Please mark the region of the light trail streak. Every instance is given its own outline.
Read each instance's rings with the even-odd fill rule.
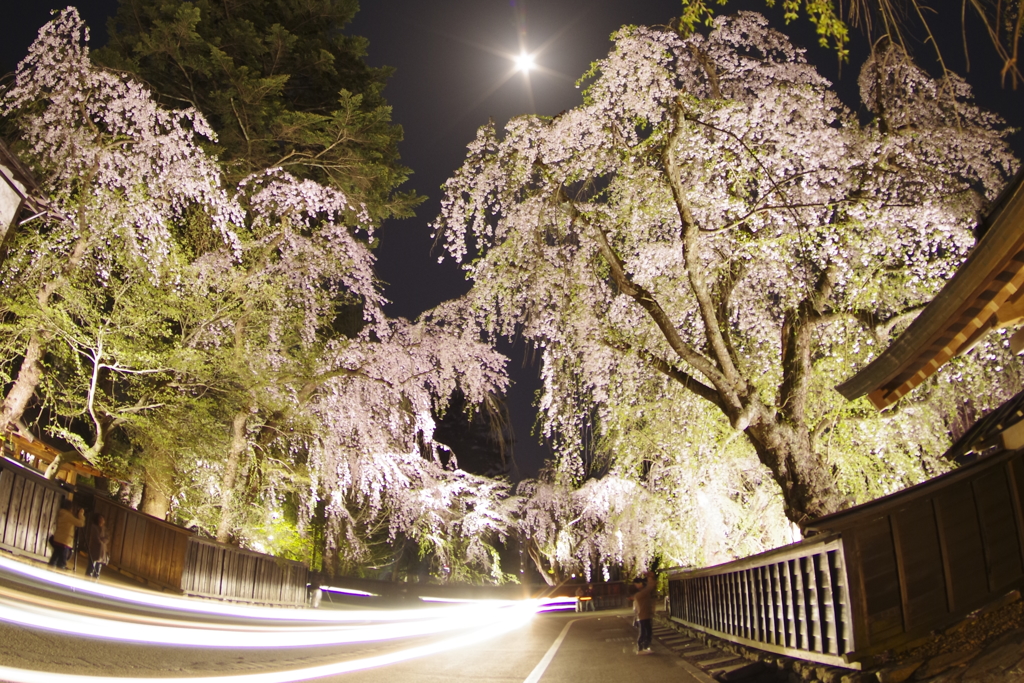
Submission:
[[[466,634],[461,634],[436,643],[414,647],[383,655],[285,671],[248,674],[201,677],[170,678],[161,676],[147,677],[131,677],[93,676],[33,671],[0,665],[0,679],[14,683],[106,683],[112,681],[119,683],[244,683],[288,683],[341,674],[392,664],[475,644],[517,629],[528,623],[535,613],[536,601],[522,601],[501,614],[500,618],[486,628],[474,628]]]
[[[349,612],[242,607],[119,589],[59,574],[0,558],[0,569],[25,578],[48,585],[113,601],[110,609],[73,603],[0,587],[0,620],[22,626],[93,639],[157,645],[214,648],[308,648],[451,635],[437,642],[401,649],[387,654],[285,671],[189,678],[96,676],[43,672],[0,665],[0,680],[16,683],[98,683],[103,680],[118,683],[291,683],[396,663],[477,643],[519,628],[539,612],[572,606],[573,598],[518,600],[468,600],[442,606],[397,610],[361,610]],[[207,619],[219,616],[245,620],[240,623],[195,622],[187,619],[201,615]],[[117,613],[118,606],[160,610],[156,613]]]
[[[328,586],[321,586],[320,590],[328,592],[364,597],[379,597],[379,595],[374,593],[353,589]]]
[[[551,598],[543,600],[544,604],[538,607],[537,612],[565,611],[576,608],[576,598],[570,597],[562,597],[560,598]]]
[[[0,620],[21,626],[79,636],[83,633],[102,634],[103,639],[170,646],[260,649],[333,646],[431,636],[467,628],[485,628],[508,613],[527,608],[532,614],[560,604],[560,600],[479,600],[412,610],[360,610],[356,612],[323,612],[311,609],[273,610],[222,605],[116,589],[22,565],[15,567],[20,573],[50,584],[100,596],[116,601],[109,609],[59,600],[0,587]],[[196,614],[228,616],[235,619],[244,618],[242,623],[198,622],[187,618]],[[159,608],[160,614],[118,612],[117,607],[124,603]],[[265,616],[279,617],[280,612],[289,612],[289,625]]]
[[[413,609],[389,610],[360,610],[342,611],[250,606],[243,606],[162,595],[109,586],[21,563],[0,556],[0,569],[54,586],[59,586],[73,591],[147,607],[157,608],[186,613],[272,621],[340,623],[391,622],[426,620],[454,615],[451,607],[421,607]],[[494,603],[506,604],[503,600]]]
[[[0,620],[26,627],[64,633],[77,636],[83,633],[102,634],[102,639],[170,646],[266,649],[303,646],[308,647],[343,645],[428,636],[466,628],[483,628],[520,607],[516,603],[472,605],[472,609],[452,606],[450,613],[436,619],[355,626],[267,626],[251,624],[231,625],[190,624],[176,620],[166,625],[151,617],[142,622],[130,614],[126,620],[119,614],[93,608],[83,608],[61,602],[35,599],[31,603],[7,597],[0,599]],[[540,605],[529,600],[530,613],[535,612]]]

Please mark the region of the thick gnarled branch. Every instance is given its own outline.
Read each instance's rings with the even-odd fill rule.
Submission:
[[[674,366],[663,358],[644,348],[638,348],[624,341],[613,341],[605,339],[601,342],[611,348],[624,353],[632,352],[654,369],[678,383],[691,392],[724,410],[724,406],[718,392],[713,388],[708,386],[690,374]]]
[[[792,424],[803,424],[806,417],[806,405],[812,371],[811,337],[814,325],[818,321],[833,290],[836,276],[835,269],[830,263],[820,274],[814,287],[797,307],[785,312],[782,330],[782,368],[783,378],[779,395],[779,408]]]
[[[685,270],[702,317],[709,346],[717,363],[729,386],[726,390],[730,402],[738,409],[741,405],[739,393],[747,393],[725,339],[722,334],[722,325],[709,287],[700,272],[699,247],[700,231],[689,206],[674,152],[685,131],[682,120],[686,117],[682,103],[676,103],[675,126],[664,145],[661,158],[662,166],[671,191],[681,225],[682,253]]]

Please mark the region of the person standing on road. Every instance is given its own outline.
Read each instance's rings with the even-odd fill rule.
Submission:
[[[61,569],[67,569],[67,562],[70,557],[74,543],[75,529],[85,526],[84,509],[77,508],[77,514],[72,513],[72,502],[64,498],[61,502],[57,517],[56,528],[50,540],[53,551],[48,565]]]
[[[649,570],[645,576],[634,579],[634,587],[637,591],[632,597],[634,604],[634,613],[639,632],[637,643],[637,654],[648,654],[652,652],[650,647],[653,637],[652,627],[653,611],[653,592],[656,586],[655,574]]]
[[[88,546],[90,563],[87,572],[88,576],[98,579],[103,566],[109,561],[109,532],[107,528],[105,516],[96,511],[93,516],[93,521],[89,528]]]
[[[593,611],[593,604],[592,585],[588,583],[586,586],[580,585],[576,591],[576,612],[580,612]]]

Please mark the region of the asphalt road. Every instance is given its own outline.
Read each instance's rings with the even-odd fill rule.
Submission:
[[[333,680],[357,683],[444,683],[485,681],[491,683],[629,683],[635,682],[697,683],[682,667],[680,658],[655,642],[653,654],[641,656],[633,654],[636,632],[631,626],[632,614],[622,611],[593,613],[586,616],[569,613],[539,615],[525,627],[479,646],[354,674]],[[537,670],[554,643],[568,625],[568,632],[545,669]]]
[[[413,611],[407,621],[382,612],[367,613],[355,621],[340,622],[348,613],[328,610],[276,611],[230,614],[193,614],[180,605],[219,605],[206,601],[161,605],[140,605],[111,594],[91,593],[80,584],[50,585],[44,569],[26,578],[0,566],[0,666],[20,672],[0,675],[0,679],[27,683],[128,677],[138,679],[219,678],[227,683],[241,675],[246,682],[271,683],[288,680],[345,681],[351,683],[454,683],[477,681],[492,683],[627,683],[631,681],[694,682],[677,656],[655,642],[653,655],[634,655],[635,634],[628,611],[590,613],[554,612],[532,615],[520,605],[507,605],[476,613],[459,612],[464,606],[427,606],[424,614],[438,614],[428,619]],[[336,667],[340,663],[360,670],[312,678],[294,672],[315,667]],[[237,637],[240,632],[248,647],[211,645],[222,635]],[[145,641],[151,637],[190,640],[188,645],[158,644]],[[325,644],[287,646],[287,639],[295,636],[300,644],[316,638]],[[50,627],[27,626],[39,617]],[[422,636],[417,630],[419,624],[435,630]]]

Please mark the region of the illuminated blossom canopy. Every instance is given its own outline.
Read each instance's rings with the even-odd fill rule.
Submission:
[[[146,88],[128,76],[93,66],[89,58],[87,29],[75,9],[67,9],[43,28],[0,105],[0,113],[14,124],[19,152],[40,177],[46,213],[19,230],[2,273],[7,318],[3,328],[4,368],[17,368],[4,401],[4,423],[18,425],[35,395],[62,419],[50,427],[99,467],[121,467],[109,451],[115,438],[132,440],[141,468],[170,452],[169,484],[147,474],[147,485],[166,485],[181,515],[226,541],[230,536],[261,545],[251,528],[280,518],[285,499],[296,493],[306,514],[323,501],[334,536],[326,547],[350,561],[366,560],[365,535],[382,526],[389,541],[403,536],[429,547],[442,563],[496,572],[492,542],[509,528],[508,485],[463,473],[433,438],[434,418],[456,390],[474,404],[506,389],[505,358],[485,344],[445,325],[387,319],[369,245],[374,230],[367,209],[340,190],[275,169],[254,173],[232,188],[223,183],[221,166],[203,151],[197,138],[214,136],[200,112],[162,109]],[[333,328],[340,309],[357,311],[341,333]],[[348,502],[362,509],[354,521]],[[72,420],[85,416],[87,428]]]
[[[613,50],[586,74],[585,104],[552,118],[525,116],[511,120],[500,135],[493,125],[481,127],[462,166],[448,182],[435,230],[474,282],[470,303],[477,327],[492,336],[522,334],[542,349],[544,389],[540,404],[544,434],[554,440],[560,458],[551,479],[572,488],[596,471],[588,455],[596,444],[604,471],[648,482],[651,462],[685,459],[712,445],[693,438],[651,439],[646,454],[637,454],[635,437],[689,395],[679,431],[712,415],[741,435],[779,488],[787,517],[797,523],[835,511],[866,492],[877,496],[880,484],[856,485],[864,475],[852,454],[884,463],[882,481],[920,478],[935,431],[945,431],[942,417],[909,399],[902,415],[876,417],[865,404],[847,405],[831,388],[872,356],[951,275],[975,241],[970,229],[1017,168],[999,118],[972,105],[969,86],[954,76],[935,81],[896,46],[880,46],[864,66],[858,83],[871,120],[862,124],[798,50],[758,14],[716,19],[710,34],[681,35],[670,30],[626,26],[615,35]],[[1010,388],[996,383],[985,393],[994,399]]]

